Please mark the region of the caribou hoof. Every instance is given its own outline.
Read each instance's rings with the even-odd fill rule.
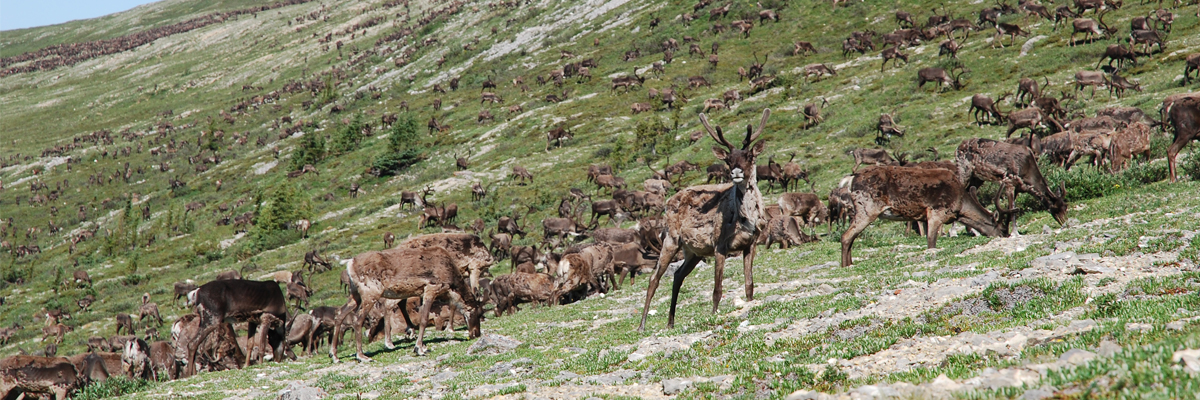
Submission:
[[[388,338],[384,340],[384,345],[386,349],[390,350],[394,350],[395,346],[391,338]]]
[[[428,351],[427,347],[422,345],[423,346],[419,346],[415,347],[415,350],[416,356],[424,356],[428,355]]]
[[[363,355],[357,355],[356,357],[359,362],[365,363],[369,363],[374,361],[374,360],[367,356]]]

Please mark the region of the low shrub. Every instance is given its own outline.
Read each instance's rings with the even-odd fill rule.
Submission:
[[[132,379],[122,376],[112,376],[104,381],[88,385],[76,392],[74,398],[80,400],[87,400],[109,398],[125,395],[140,391],[148,387],[149,381]]]

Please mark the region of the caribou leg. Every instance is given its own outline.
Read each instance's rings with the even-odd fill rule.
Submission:
[[[1187,138],[1187,135],[1177,134],[1177,138],[1169,147],[1167,151],[1168,167],[1169,165],[1170,182],[1172,183],[1176,182],[1176,158],[1179,153],[1191,140]]]
[[[416,355],[423,356],[428,354],[428,350],[423,341],[424,334],[428,323],[428,318],[431,306],[438,296],[448,290],[448,286],[439,284],[435,285],[431,284],[425,286],[422,298],[422,304],[419,311],[419,327],[417,339],[415,346]]]
[[[743,258],[744,276],[745,282],[744,282],[746,298],[746,301],[753,301],[753,273],[752,269],[757,247],[752,245],[748,251],[744,253]]]
[[[399,305],[400,312],[405,321],[406,325],[406,336],[411,339],[411,333],[415,330],[416,326],[412,321],[407,311],[407,298],[400,300]]]
[[[847,267],[852,265],[852,258],[851,253],[853,242],[862,231],[872,222],[876,219],[882,211],[882,207],[874,207],[872,208],[880,210],[868,213],[868,204],[856,204],[856,212],[852,218],[849,226],[843,234],[841,239],[842,267]]]
[[[393,330],[396,328],[392,326],[391,318],[388,318],[388,310],[386,310],[386,299],[384,305],[385,309],[383,320],[384,326],[383,331],[384,335],[383,343],[385,348],[389,350],[394,350],[395,346],[393,342]]]
[[[670,260],[674,258],[678,253],[680,249],[675,242],[675,238],[668,235],[663,241],[659,259],[655,271],[648,284],[647,292],[641,320],[638,330],[640,332],[644,332],[644,328],[651,302],[661,279],[666,270],[669,266]]]
[[[369,313],[375,307],[375,302],[365,300],[359,304],[357,316],[358,320],[355,325],[356,358],[361,362],[371,362],[373,360],[365,355],[362,350],[362,335],[364,324]],[[333,350],[336,351],[336,346]]]
[[[715,314],[718,310],[723,291],[722,285],[724,270],[726,256],[718,252],[714,252],[714,284],[712,301],[713,305],[712,312]]]
[[[928,215],[926,225],[927,248],[932,249],[936,248],[936,244],[941,227],[945,221],[950,219],[950,215],[945,215],[947,212],[932,212],[932,210],[927,212]]]
[[[672,291],[667,329],[672,329],[674,326],[675,313],[677,304],[678,295],[684,280],[694,269],[697,264],[703,259],[698,256],[689,254],[685,256],[684,262],[675,272],[672,284]]]

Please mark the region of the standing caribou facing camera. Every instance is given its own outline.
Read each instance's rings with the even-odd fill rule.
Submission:
[[[740,149],[728,141],[720,128],[714,130],[703,113],[699,118],[709,134],[719,145],[713,147],[714,155],[729,167],[729,176],[733,183],[690,187],[679,192],[667,200],[665,208],[666,233],[657,267],[649,283],[639,331],[643,331],[653,296],[663,275],[678,252],[683,250],[684,262],[676,271],[673,279],[668,328],[673,327],[678,296],[683,281],[704,257],[715,257],[714,270],[713,311],[717,310],[721,299],[725,258],[739,251],[743,256],[746,299],[753,300],[753,264],[758,236],[766,227],[762,195],[757,186],[755,159],[765,150],[765,141],[759,139],[770,114],[770,109],[764,109],[760,124],[756,130],[748,124],[746,136]]]

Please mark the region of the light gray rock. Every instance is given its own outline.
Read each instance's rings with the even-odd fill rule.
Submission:
[[[862,396],[870,398],[887,398],[898,397],[900,396],[900,392],[886,385],[866,385],[858,388],[855,391]]]
[[[325,391],[319,388],[304,385],[297,382],[293,382],[286,388],[278,393],[277,400],[315,400],[327,397],[328,395]]]
[[[936,290],[933,294],[932,298],[941,298],[946,297],[950,298],[959,297],[967,292],[968,288],[961,286],[949,286]]]
[[[495,355],[507,352],[519,346],[523,342],[502,335],[491,333],[487,333],[478,338],[467,350],[467,354]]]
[[[631,353],[627,356],[627,360],[631,362],[636,362],[644,359],[654,354],[661,352],[668,355],[676,351],[688,349],[695,343],[712,335],[712,330],[698,333],[678,336],[660,337],[648,337],[641,340],[637,346],[637,350]]]
[[[513,369],[513,364],[501,361],[496,363],[490,368],[482,373],[483,375],[488,376],[500,374],[501,375],[505,375],[509,374],[509,371]]]
[[[930,389],[936,393],[950,393],[962,389],[963,385],[953,380],[948,378],[945,374],[941,374],[933,381],[928,384],[929,389]]]
[[[675,395],[692,386],[693,382],[692,380],[683,378],[675,378],[662,381],[664,395]]]
[[[459,375],[459,372],[451,371],[445,371],[435,375],[430,378],[430,380],[436,383],[447,381],[453,379]]]
[[[579,377],[580,375],[574,373],[569,371],[561,371],[553,378],[556,380],[569,380],[574,379]]]
[[[822,393],[814,391],[805,390],[801,389],[794,392],[787,396],[784,400],[816,400],[822,398]]]
[[[1096,354],[1082,349],[1071,349],[1059,356],[1059,360],[1074,365],[1080,365],[1086,363],[1091,360],[1096,358]]]
[[[720,387],[728,387],[734,382],[735,378],[733,375],[721,375],[713,377],[709,380]]]
[[[832,293],[836,291],[836,289],[832,286],[826,283],[824,283],[819,286],[816,289],[817,292],[823,295],[827,295]]]
[[[989,389],[998,389],[1008,387],[1017,387],[1040,380],[1041,375],[1036,372],[1031,370],[1011,368],[998,371],[989,368],[979,377],[981,385]]]
[[[635,371],[622,369],[609,373],[600,375],[585,377],[583,380],[591,383],[603,385],[615,385],[623,383],[627,380],[636,377],[639,373]]]
[[[1182,321],[1173,321],[1171,322],[1166,324],[1166,329],[1169,330],[1182,331],[1184,327],[1184,322]]]
[[[1021,400],[1039,400],[1051,397],[1055,394],[1051,391],[1040,389],[1031,389],[1026,391],[1021,397]]]
[[[1126,323],[1125,327],[1127,331],[1150,331],[1154,328],[1152,324],[1142,323]]]
[[[1200,349],[1187,349],[1174,352],[1172,358],[1172,362],[1176,364],[1182,362],[1184,363],[1184,369],[1192,373],[1200,372]]]
[[[1108,340],[1104,340],[1097,346],[1096,351],[1097,354],[1103,357],[1111,357],[1121,352],[1122,351],[1122,347],[1116,343]]]
[[[1021,46],[1021,50],[1018,56],[1024,56],[1031,52],[1037,42],[1044,40],[1048,38],[1046,35],[1038,35],[1029,39]]]
[[[1076,267],[1074,271],[1071,272],[1072,275],[1095,274],[1109,274],[1115,271],[1114,269],[1102,266],[1094,262],[1085,262],[1084,264]]]

